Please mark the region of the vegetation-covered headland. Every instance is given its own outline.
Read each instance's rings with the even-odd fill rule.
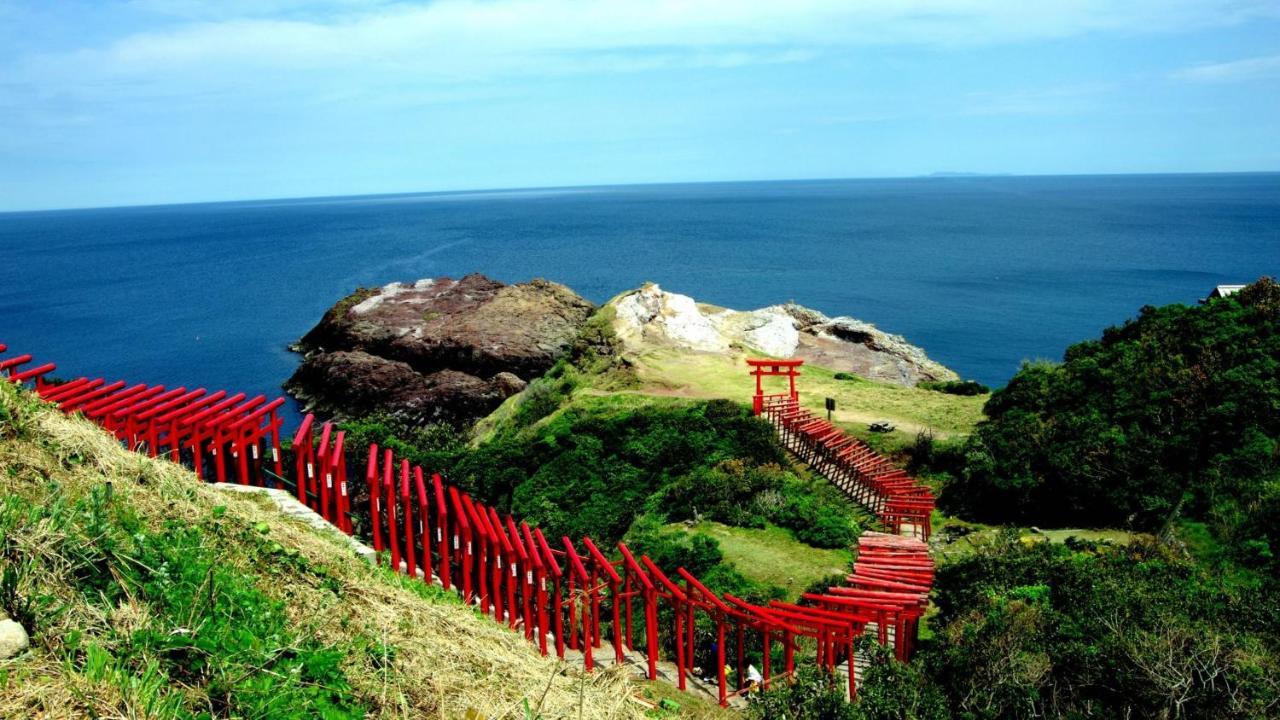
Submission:
[[[841,574],[851,558],[848,551],[861,529],[874,527],[871,517],[823,479],[788,457],[768,423],[753,417],[744,401],[752,389],[743,358],[763,352],[752,342],[761,342],[779,352],[842,360],[841,370],[806,366],[804,401],[820,407],[826,392],[838,398],[837,422],[892,448],[906,444],[924,426],[946,438],[973,425],[983,398],[955,396],[903,384],[902,377],[955,377],[902,340],[846,318],[833,320],[796,306],[777,306],[748,314],[705,305],[651,286],[618,296],[594,313],[554,367],[477,424],[470,437],[438,425],[424,427],[391,410],[343,424],[355,446],[375,442],[424,467],[439,469],[474,496],[558,534],[587,534],[607,544],[622,538],[654,557],[708,576],[712,588],[755,600],[798,597],[798,591]],[[864,418],[885,419],[906,429],[884,436],[869,436]],[[796,559],[827,548],[844,554],[842,562],[815,563]],[[836,374],[873,367],[895,382]],[[764,538],[776,552],[746,554]],[[854,326],[865,335],[851,339]]]
[[[1144,309],[1136,319],[1069,350],[1063,363],[1031,363],[992,397],[970,383],[925,381],[915,388],[886,384],[834,369],[807,364],[800,392],[805,405],[820,410],[823,396],[837,396],[835,419],[933,482],[946,503],[935,544],[940,566],[928,638],[910,665],[872,665],[856,705],[829,702],[810,683],[771,696],[753,711],[762,717],[1141,717],[1270,717],[1277,711],[1280,616],[1273,558],[1278,401],[1275,284],[1265,278],[1238,295],[1201,305]],[[797,529],[836,525],[811,516],[790,525],[777,512],[768,467],[777,462],[784,496],[804,497],[786,482],[809,486],[819,508],[847,508],[849,524],[870,526],[870,518],[829,492],[821,478],[748,442],[702,445],[688,410],[717,397],[745,399],[744,346],[699,353],[652,332],[627,345],[612,303],[599,310],[564,361],[480,424],[473,442],[435,443],[427,430],[411,446],[497,502],[509,499],[548,521],[592,528],[598,505],[564,500],[617,493],[627,501],[609,506],[597,528],[620,528],[633,517],[624,536],[661,537],[664,526],[677,543],[709,536],[669,559],[707,569],[711,559],[731,557],[733,573],[788,593],[795,585],[785,568],[813,567],[793,559],[826,542]],[[366,426],[375,436],[397,436],[396,423],[385,418]],[[866,433],[866,422],[886,418],[899,429],[887,435]],[[559,485],[532,476],[552,462],[567,482]],[[667,474],[640,460],[656,456],[673,458]]]

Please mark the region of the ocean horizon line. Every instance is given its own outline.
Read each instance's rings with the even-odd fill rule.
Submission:
[[[201,207],[222,205],[259,206],[295,205],[404,199],[494,199],[505,196],[555,195],[638,188],[652,188],[657,189],[688,186],[775,184],[796,183],[906,181],[914,180],[939,182],[996,179],[1135,177],[1254,176],[1280,175],[1280,169],[1268,170],[1226,171],[1076,173],[1016,173],[945,171],[907,175],[714,180],[666,181],[572,185],[523,186],[323,195],[311,195],[201,200],[170,202],[13,209],[0,209],[0,216],[116,210],[136,210]]]

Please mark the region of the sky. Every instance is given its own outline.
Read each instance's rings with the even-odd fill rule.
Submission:
[[[432,3],[348,0],[0,0],[0,211],[311,196],[661,182],[910,176],[941,172],[1045,174],[1280,171],[1280,0],[517,0],[436,0]]]

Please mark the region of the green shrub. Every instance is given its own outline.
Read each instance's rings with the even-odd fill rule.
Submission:
[[[664,529],[664,517],[647,514],[639,517],[625,535],[624,541],[635,556],[646,555],[669,574],[682,567],[699,577],[722,562],[723,556],[717,540],[700,532],[691,536],[686,533]]]
[[[938,475],[948,478],[956,477],[963,472],[966,460],[964,439],[950,440],[937,440],[930,430],[922,430],[917,433],[914,443],[905,450],[908,458],[906,469],[914,475]]]
[[[823,594],[828,592],[831,587],[844,586],[848,573],[846,572],[841,573],[834,573],[813,582],[809,586],[805,588],[804,593]]]
[[[567,362],[561,361],[543,376],[532,381],[519,396],[517,406],[511,421],[512,427],[516,429],[527,427],[555,412],[570,397],[578,382],[577,373]]]
[[[868,660],[858,692],[855,717],[861,720],[946,720],[951,717],[946,697],[938,686],[930,681],[925,664],[919,659],[908,662],[899,661],[890,649],[880,645],[871,635],[864,635],[859,644],[859,653]]]
[[[448,424],[430,424],[423,426],[414,425],[391,415],[379,414],[345,422],[341,426],[345,432],[344,447],[352,452],[352,457],[363,457],[370,443],[377,443],[380,449],[391,449],[397,457],[409,459],[411,463],[434,469],[451,466],[466,449],[465,436]]]
[[[854,519],[852,506],[834,487],[822,480],[805,481],[790,475],[785,483],[777,503],[767,506],[767,519],[775,524],[790,530],[797,540],[820,548],[848,548],[862,531]]]
[[[853,380],[857,379],[857,376],[850,373],[844,372],[837,372],[833,375],[833,379],[838,380]]]
[[[813,522],[792,529],[798,540],[819,548],[846,548],[851,546],[859,535],[859,528],[851,522],[848,512],[843,508],[829,504],[820,504],[816,506]]]
[[[659,508],[673,520],[692,519],[697,514],[703,518],[741,527],[765,527],[766,511],[761,502],[761,494],[781,489],[789,475],[777,465],[750,466],[740,460],[726,460],[713,467],[699,468],[676,479],[659,491],[657,501]]]

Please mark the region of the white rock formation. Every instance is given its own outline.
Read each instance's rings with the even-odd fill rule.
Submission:
[[[687,349],[709,352],[721,352],[729,350],[729,340],[699,308],[691,297],[662,291],[656,284],[649,284],[618,299],[615,304],[617,319],[615,329],[625,344],[630,339],[633,344],[643,340],[670,342]]]
[[[689,296],[666,292],[655,284],[648,284],[611,302],[616,312],[614,328],[626,351],[641,352],[646,346],[661,345],[697,352],[718,353],[747,352],[782,358],[800,358],[814,364],[875,379],[909,386],[923,380],[955,380],[955,373],[928,358],[924,351],[899,336],[882,332],[873,325],[848,317],[830,318],[817,311],[793,304],[777,305],[751,311],[740,311],[701,305]]]

